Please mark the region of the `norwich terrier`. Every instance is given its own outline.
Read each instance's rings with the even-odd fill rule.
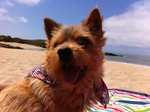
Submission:
[[[81,22],[81,26],[76,25],[72,26],[64,26],[60,24],[49,18],[45,18],[44,21],[45,30],[47,37],[47,47],[45,61],[40,65],[34,68],[22,81],[12,84],[5,88],[0,92],[0,112],[83,112],[86,108],[90,107],[91,101],[96,103],[96,99],[106,107],[109,100],[107,88],[102,78],[103,76],[103,71],[104,55],[102,51],[102,47],[104,46],[106,40],[103,36],[104,32],[102,29],[102,18],[99,12],[98,8],[94,8],[86,19]]]

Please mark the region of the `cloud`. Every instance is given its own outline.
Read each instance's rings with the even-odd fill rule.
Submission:
[[[12,23],[17,23],[18,22],[23,23],[27,23],[28,22],[28,18],[27,20],[26,18],[21,16],[19,17],[11,17],[8,12],[9,11],[4,8],[0,8],[0,21],[8,21]]]
[[[31,6],[39,4],[41,1],[42,0],[13,0],[20,4],[25,4]]]
[[[28,21],[29,20],[25,18],[21,16],[22,17],[18,17],[16,18],[20,21],[18,22],[27,23]]]
[[[0,14],[3,14],[9,12],[4,8],[0,8]]]
[[[106,32],[105,36],[108,38],[107,44],[110,45],[120,46],[124,46],[139,47],[150,48],[150,1],[148,0],[144,0],[135,3],[131,5],[125,13],[118,15],[113,16],[105,19],[104,22],[104,29]]]
[[[1,7],[2,6],[6,6],[13,7],[15,5],[13,3],[7,0],[5,1],[0,2]]]
[[[14,22],[14,19],[8,15],[8,10],[7,10],[4,8],[0,8],[0,21],[5,21]]]
[[[16,20],[8,15],[4,15],[0,14],[0,21],[8,21],[14,23],[15,21]]]

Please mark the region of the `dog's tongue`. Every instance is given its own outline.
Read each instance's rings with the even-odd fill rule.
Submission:
[[[67,70],[66,70],[63,75],[63,78],[66,83],[73,84],[78,80],[80,70],[79,69],[71,68]]]

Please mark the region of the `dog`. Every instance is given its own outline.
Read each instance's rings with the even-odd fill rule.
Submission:
[[[81,22],[81,25],[76,25],[68,26],[60,24],[49,18],[44,18],[44,24],[45,32],[47,37],[46,48],[46,55],[43,63],[34,68],[22,81],[16,82],[6,87],[0,91],[0,112],[82,112],[86,110],[90,106],[92,101],[96,103],[97,99],[105,108],[109,101],[109,97],[107,87],[103,80],[103,72],[104,54],[102,49],[105,44],[106,38],[104,38],[104,32],[102,28],[102,23],[103,19],[99,12],[98,8],[94,8],[86,19]]]

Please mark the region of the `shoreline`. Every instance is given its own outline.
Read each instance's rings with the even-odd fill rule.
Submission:
[[[132,56],[121,57],[113,56],[106,56],[105,59],[110,61],[123,63],[127,64],[131,64],[137,66],[150,67],[150,56],[144,56],[134,55]]]
[[[121,63],[122,64],[134,66],[146,68],[150,68],[150,66],[141,64],[137,64],[124,62],[118,61],[106,60],[114,63]]]

